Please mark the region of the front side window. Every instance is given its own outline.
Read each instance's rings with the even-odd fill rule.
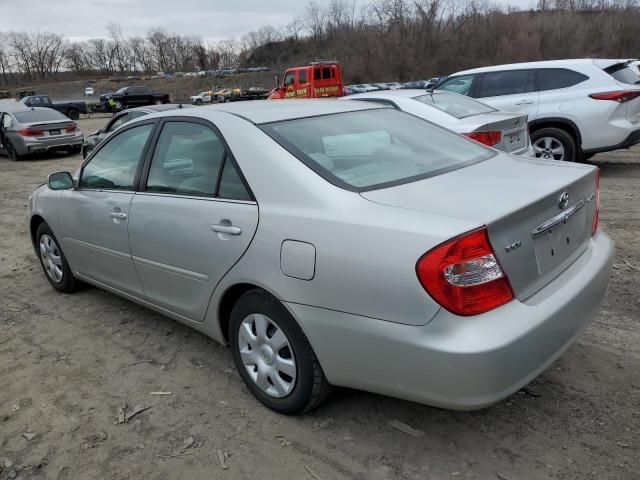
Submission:
[[[295,83],[295,72],[287,72],[284,79],[284,85],[286,86],[291,85]]]
[[[492,107],[465,96],[451,93],[439,92],[432,94],[427,94],[412,98],[413,99],[438,109],[459,119],[481,114],[498,111]]]
[[[298,82],[302,84],[307,83],[307,71],[305,70],[300,70],[299,73],[299,78]]]
[[[153,125],[148,124],[132,128],[109,138],[105,141],[102,147],[84,167],[81,174],[80,186],[84,188],[118,190],[133,190],[135,175],[145,146]]]
[[[350,190],[369,190],[437,175],[469,165],[493,156],[494,152],[472,141],[406,113],[389,108],[385,108],[290,120],[263,125],[262,129],[301,161],[332,183]]]
[[[481,85],[477,97],[489,97],[510,95],[527,93],[535,90],[534,77],[534,70],[508,70],[510,71],[488,72],[483,75]]]
[[[472,82],[473,84],[474,75],[459,75],[461,76],[451,77],[447,79],[441,84],[437,85],[437,89],[451,92],[456,93],[463,95],[469,95],[471,90]]]
[[[553,68],[551,69],[539,69],[537,73],[538,79],[539,91],[545,91],[570,87],[589,79],[587,76],[571,70],[558,68]]]

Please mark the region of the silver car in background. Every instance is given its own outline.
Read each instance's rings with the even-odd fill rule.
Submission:
[[[18,160],[26,155],[64,150],[70,153],[80,152],[84,137],[76,123],[58,111],[43,107],[27,107],[18,102],[0,102],[0,152],[13,160]]]
[[[545,161],[505,154],[401,111],[374,103],[321,100],[242,102],[147,115],[125,124],[101,143],[75,173],[55,172],[30,197],[30,235],[48,281],[58,291],[72,292],[81,280],[151,308],[230,346],[237,370],[250,391],[268,407],[285,414],[304,413],[324,401],[332,385],[356,388],[447,408],[475,410],[501,400],[531,381],[568,348],[595,314],[607,287],[614,243],[598,228],[599,172],[596,167]]]
[[[348,96],[349,100],[371,101],[392,106],[398,109],[412,114],[454,131],[486,145],[513,154],[534,156],[534,152],[530,142],[527,124],[527,115],[501,111],[495,108],[468,97],[454,93],[443,91],[402,89],[398,90],[379,91]]]
[[[82,155],[85,159],[93,149],[109,135],[119,127],[132,120],[150,114],[169,110],[187,108],[192,108],[192,105],[174,104],[162,104],[158,105],[152,105],[128,109],[115,114],[103,127],[87,136],[84,141],[82,148]]]

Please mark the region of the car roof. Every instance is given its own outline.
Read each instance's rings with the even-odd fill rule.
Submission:
[[[260,124],[293,119],[326,115],[355,111],[388,108],[383,106],[361,102],[342,101],[330,99],[291,99],[287,100],[270,100],[237,102],[221,104],[217,104],[194,108],[184,113],[190,116],[201,116],[206,118],[208,113],[212,112],[221,111],[241,117],[255,124]]]
[[[605,59],[584,58],[580,59],[571,59],[528,62],[508,64],[481,67],[457,72],[453,75],[459,75],[475,73],[532,68],[555,68],[575,66],[587,66],[596,65],[600,68],[607,68],[608,66],[633,60],[634,59]]]
[[[162,104],[158,105],[152,105],[140,107],[132,108],[124,110],[128,112],[133,111],[140,111],[144,112],[149,113],[161,112],[171,110],[187,108],[194,108],[194,106],[189,104]]]
[[[389,90],[370,92],[354,94],[349,96],[348,98],[387,98],[391,99],[400,97],[407,98],[412,98],[429,94],[439,94],[444,93],[448,94],[454,92],[441,91],[437,90],[431,91],[424,89],[399,89],[395,90]]]

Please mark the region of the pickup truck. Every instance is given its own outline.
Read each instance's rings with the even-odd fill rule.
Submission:
[[[152,91],[145,86],[131,86],[121,88],[115,92],[104,94],[100,96],[100,102],[105,111],[111,111],[107,100],[111,98],[115,101],[117,110],[121,110],[134,107],[163,104],[170,103],[169,95]]]
[[[21,98],[20,102],[30,107],[47,107],[59,111],[68,117],[73,120],[77,120],[80,113],[87,114],[87,106],[85,102],[52,102],[48,95],[31,95]]]

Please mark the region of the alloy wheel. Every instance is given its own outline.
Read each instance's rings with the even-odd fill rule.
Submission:
[[[244,366],[250,377],[259,388],[268,395],[275,398],[280,398],[288,396],[295,386],[297,373],[296,362],[290,342],[283,330],[270,318],[261,314],[251,314],[244,318],[240,326],[238,338],[239,352]]]
[[[45,270],[50,279],[56,283],[61,283],[63,280],[63,265],[60,251],[56,243],[51,236],[47,234],[43,234],[40,238],[39,246],[41,258]]]
[[[553,137],[546,136],[540,138],[533,143],[533,147],[536,157],[551,160],[563,161],[565,157],[565,151],[564,147],[560,141]]]

